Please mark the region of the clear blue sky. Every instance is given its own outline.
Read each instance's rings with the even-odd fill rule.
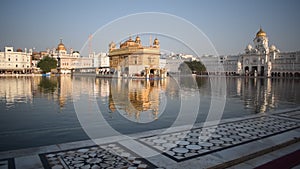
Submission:
[[[2,0],[0,7],[0,20],[1,24],[0,33],[0,47],[2,51],[4,46],[11,45],[17,48],[30,48],[34,47],[39,51],[51,48],[56,47],[61,36],[67,48],[71,47],[79,51],[90,35],[104,25],[120,17],[131,14],[143,12],[158,12],[169,13],[184,18],[192,23],[202,30],[213,43],[219,54],[235,54],[243,52],[247,44],[251,43],[260,26],[267,32],[271,44],[275,44],[281,51],[295,51],[300,50],[300,1],[296,0],[211,0],[204,1],[196,0],[184,0],[180,1],[176,0],[150,0],[146,1],[140,0],[111,0],[107,1],[93,0],[88,1],[64,0],[53,0],[49,1],[33,0]],[[97,44],[93,43],[93,49],[97,51],[102,50],[101,44]],[[107,49],[108,44],[104,44]]]

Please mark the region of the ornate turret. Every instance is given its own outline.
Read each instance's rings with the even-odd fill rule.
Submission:
[[[260,30],[256,33],[256,37],[254,38],[254,42],[255,48],[258,52],[259,53],[264,54],[268,54],[269,52],[268,38],[266,32],[263,31],[261,27],[260,26]]]
[[[156,37],[153,43],[153,47],[158,48],[159,48],[159,46],[160,44],[158,39]]]
[[[116,44],[113,42],[112,41],[109,45],[109,51],[111,51],[115,49],[116,49]]]
[[[141,44],[141,40],[139,36],[137,36],[135,40],[135,43]]]

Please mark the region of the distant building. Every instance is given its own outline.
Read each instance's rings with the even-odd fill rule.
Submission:
[[[164,68],[160,68],[160,47],[159,40],[156,38],[151,46],[142,46],[141,40],[138,35],[134,41],[130,38],[121,44],[119,48],[116,48],[116,44],[114,42],[110,43],[109,47],[110,69],[114,72],[119,76],[127,77],[140,76],[145,76],[146,78],[157,77],[165,77],[165,72]]]
[[[168,73],[179,73],[180,71],[179,72],[179,67],[183,62],[183,61],[179,55],[172,55],[166,58],[166,67],[165,67]]]
[[[71,48],[69,52],[67,50],[65,46],[62,42],[62,40],[61,40],[56,49],[48,50],[48,55],[58,60],[58,72],[64,74],[70,74],[72,71],[73,70],[77,68],[91,68],[95,65],[93,65],[93,61],[94,61],[92,57],[81,57],[79,52],[77,51],[75,51]]]
[[[194,55],[178,54],[171,53],[170,55],[165,57],[166,62],[166,66],[165,67],[168,73],[178,73],[180,72],[179,68],[182,63],[186,61],[188,62],[195,61],[199,61],[199,59],[198,58],[193,56]]]
[[[93,68],[94,66],[97,70],[97,74],[108,74],[110,71],[110,64],[109,57],[107,53],[103,53],[101,52],[97,54],[94,53],[92,57],[94,58]]]
[[[232,75],[260,76],[275,77],[300,77],[300,51],[294,52],[281,52],[273,45],[269,46],[269,41],[266,33],[260,28],[255,37],[253,41],[254,46],[249,44],[246,48],[244,53],[237,55],[228,56],[224,56],[214,57],[216,56],[208,57],[201,57],[201,60],[204,61],[205,66],[212,67],[208,73],[209,74]],[[215,66],[219,64],[223,65],[224,70],[214,70],[212,66]]]
[[[32,71],[31,57],[32,55],[32,49],[28,50],[30,51],[28,53],[26,48],[24,51],[21,49],[17,49],[15,52],[13,47],[5,47],[4,52],[0,52],[0,73],[5,73],[20,74],[31,73]]]

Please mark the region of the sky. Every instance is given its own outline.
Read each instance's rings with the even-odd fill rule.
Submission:
[[[199,55],[206,54],[211,54],[211,50],[204,50],[208,47],[204,44],[197,42],[198,38],[207,38],[207,43],[212,46],[219,55],[230,55],[242,53],[247,45],[253,43],[252,41],[261,26],[269,38],[269,43],[275,45],[281,51],[300,51],[300,1],[296,0],[211,0],[204,1],[200,0],[153,0],[149,1],[141,0],[112,0],[108,1],[94,0],[53,0],[49,1],[43,0],[2,0],[0,7],[0,20],[1,24],[0,33],[0,49],[3,50],[5,46],[12,46],[16,48],[33,48],[37,51],[42,51],[48,48],[56,48],[61,38],[68,49],[73,48],[74,50],[83,51],[86,46],[89,35],[94,35],[91,45],[94,52],[107,52],[109,41],[119,42],[124,37],[143,33],[140,32],[151,32],[162,33],[152,36],[161,38],[161,48],[170,51],[181,53],[188,53],[192,51],[182,45],[184,43],[188,46],[192,43],[193,50],[197,50]],[[144,20],[140,18],[134,22],[134,16],[128,23],[125,16],[146,12],[154,12],[172,16],[170,21],[166,18],[150,13],[148,15],[154,16]],[[195,35],[194,28],[197,28],[202,36]],[[114,21],[123,20],[119,25],[113,25]],[[145,44],[146,42],[149,35],[145,35],[142,40]],[[173,43],[169,42],[172,37],[179,42]],[[159,32],[162,27],[170,32]],[[106,28],[110,30],[108,34],[101,30]],[[142,27],[148,24],[147,29]],[[141,26],[141,30],[135,29]],[[179,25],[174,22],[181,22]],[[120,36],[113,36],[122,33]],[[188,38],[195,39],[190,41]],[[187,27],[183,24],[190,25]],[[98,39],[106,39],[102,41]],[[160,36],[163,35],[168,38]]]

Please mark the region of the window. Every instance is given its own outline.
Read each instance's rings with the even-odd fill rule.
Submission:
[[[8,58],[8,61],[10,61],[10,58]]]
[[[18,66],[19,65],[16,65],[16,69]]]

